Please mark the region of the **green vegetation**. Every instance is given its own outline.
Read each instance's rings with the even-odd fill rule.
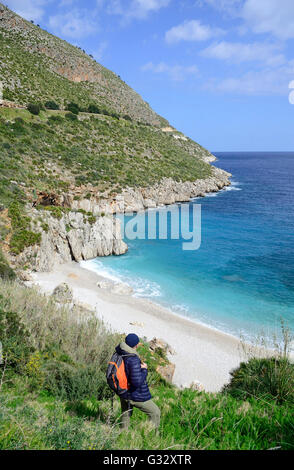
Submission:
[[[34,232],[30,229],[31,225],[31,221],[29,217],[23,215],[23,210],[17,201],[10,204],[8,214],[11,220],[12,229],[13,229],[11,238],[10,243],[10,249],[13,254],[18,254],[22,252],[25,247],[34,245],[40,243],[41,239],[41,233]]]
[[[5,6],[1,6],[0,44],[1,54],[0,73],[4,88],[4,99],[14,102],[14,107],[0,107],[0,204],[5,208],[11,207],[10,216],[18,203],[19,222],[15,216],[11,229],[1,220],[0,225],[0,243],[9,238],[12,253],[18,255],[25,247],[40,243],[40,234],[33,231],[32,226],[26,215],[26,204],[36,201],[40,192],[53,193],[59,196],[71,191],[72,186],[94,185],[95,191],[113,196],[127,187],[144,187],[153,185],[165,177],[180,181],[191,181],[211,176],[211,167],[202,159],[210,153],[192,140],[177,140],[169,133],[162,132],[161,128],[168,125],[167,121],[156,114],[142,98],[129,87],[115,74],[100,65],[78,48],[63,41],[17,16]],[[90,199],[92,193],[86,190],[84,195],[82,190],[77,197]],[[61,209],[52,209],[54,216],[62,217]],[[96,219],[88,214],[88,223],[94,223]]]
[[[78,115],[80,111],[80,109],[78,105],[78,104],[71,102],[68,104],[67,105],[65,109],[66,109],[66,110],[71,112],[73,114]]]
[[[3,344],[4,362],[0,371],[0,449],[223,449],[268,449],[273,448],[294,449],[293,400],[285,393],[281,401],[279,387],[272,390],[266,397],[264,392],[268,386],[268,379],[274,361],[281,374],[287,372],[280,365],[281,358],[254,361],[261,367],[253,367],[249,363],[241,365],[237,383],[233,379],[230,386],[221,393],[196,392],[190,389],[179,390],[165,382],[156,371],[157,364],[167,361],[162,350],[153,355],[145,342],[141,348],[140,354],[148,364],[151,392],[162,413],[162,419],[158,436],[146,421],[146,416],[135,409],[129,430],[121,432],[119,427],[120,413],[119,401],[115,396],[113,401],[105,379],[105,368],[114,347],[120,340],[120,336],[111,333],[88,311],[78,311],[65,307],[57,307],[53,299],[41,295],[33,289],[26,289],[12,282],[0,283],[0,337]],[[293,365],[288,363],[287,375],[292,369],[288,386],[293,389]],[[264,389],[255,390],[250,384],[250,380],[258,380]],[[236,389],[247,391],[247,395],[235,396]]]
[[[29,103],[27,107],[28,111],[32,114],[35,115],[39,115],[40,111],[40,105],[32,103]]]
[[[59,110],[60,108],[58,104],[56,102],[52,101],[47,101],[45,104],[45,108],[48,109],[55,110]]]
[[[165,177],[171,177],[178,181],[191,181],[209,176],[212,168],[199,157],[204,152],[196,143],[186,142],[179,143],[171,136],[151,126],[140,125],[126,120],[118,120],[110,116],[98,115],[92,116],[84,115],[82,120],[78,120],[77,116],[67,112],[64,120],[64,113],[56,111],[41,111],[40,115],[31,120],[24,110],[12,110],[1,109],[0,114],[0,146],[1,150],[0,201],[7,204],[10,192],[24,192],[19,183],[24,183],[28,188],[46,191],[66,189],[67,183],[63,178],[66,173],[70,181],[78,185],[91,183],[102,190],[108,187],[143,186],[151,185]],[[12,190],[11,179],[17,183]],[[49,168],[48,165],[55,165],[54,170]],[[16,116],[23,120],[16,120]]]
[[[263,400],[275,400],[280,404],[285,402],[290,403],[294,406],[294,365],[290,363],[286,356],[277,358],[261,359],[252,358],[248,363],[241,363],[239,368],[232,372],[232,378],[230,384],[225,388],[232,396],[243,399],[246,399],[252,396],[257,397]]]
[[[13,270],[9,265],[0,247],[0,281],[4,279],[5,280],[11,280],[15,279],[16,276]]]
[[[139,120],[155,125],[166,125],[167,121],[155,113],[144,100],[114,73],[106,69],[78,48],[54,36],[22,19],[3,6],[4,11],[0,27],[0,48],[2,61],[0,65],[1,79],[4,85],[4,99],[26,105],[30,102],[58,102],[62,109],[66,103],[74,102],[78,104],[81,109],[88,109],[89,105],[93,104],[109,113],[127,114]]]

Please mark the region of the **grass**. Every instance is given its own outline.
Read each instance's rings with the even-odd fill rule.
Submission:
[[[105,368],[114,347],[120,340],[120,336],[109,332],[106,327],[97,321],[89,311],[73,311],[67,307],[57,307],[53,299],[39,294],[36,290],[23,288],[14,282],[5,282],[0,285],[0,332],[4,346],[5,361],[0,372],[0,449],[166,449],[252,450],[277,448],[294,449],[293,403],[287,395],[284,400],[279,400],[277,392],[264,396],[264,390],[257,390],[247,395],[235,396],[233,389],[246,387],[246,380],[241,380],[238,384],[231,382],[232,387],[218,393],[197,392],[190,389],[180,390],[166,383],[156,372],[157,365],[167,360],[160,350],[153,356],[145,342],[139,352],[143,359],[147,361],[152,395],[161,410],[162,418],[159,433],[155,433],[146,420],[146,416],[135,409],[129,430],[120,431],[120,406],[117,396],[112,400],[105,378]],[[3,324],[10,326],[15,333],[9,343],[3,329]],[[289,380],[289,388],[293,387],[293,376]],[[10,356],[15,349],[19,355]],[[261,361],[261,367],[265,367],[265,363]]]

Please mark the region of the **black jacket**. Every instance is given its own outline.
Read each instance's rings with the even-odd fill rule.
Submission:
[[[135,350],[127,345],[127,344],[123,342],[116,347],[116,351],[119,355],[123,355],[124,362],[126,375],[130,386],[129,390],[124,395],[120,396],[125,399],[129,399],[138,402],[144,402],[149,400],[152,398],[149,389],[147,382],[147,376],[148,372],[147,369],[141,368],[141,361],[138,355]]]

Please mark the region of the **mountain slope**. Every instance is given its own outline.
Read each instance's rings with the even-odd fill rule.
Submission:
[[[42,101],[49,99],[54,99],[61,105],[67,101],[76,101],[82,106],[86,106],[93,101],[104,108],[122,114],[128,114],[134,119],[143,121],[153,125],[160,125],[166,123],[164,119],[157,115],[142,98],[116,75],[99,64],[80,49],[50,34],[20,17],[0,3],[1,60],[1,79],[4,83],[6,98],[22,104],[28,104],[28,99]]]
[[[14,247],[14,253],[18,254],[28,247],[41,243],[47,224],[35,226],[34,221],[45,217],[37,210],[39,206],[57,206],[61,209],[86,211],[85,223],[94,222],[90,212],[97,217],[102,213],[113,212],[114,197],[122,193],[126,200],[130,194],[128,207],[146,208],[181,201],[219,189],[229,184],[228,174],[220,170],[216,171],[209,163],[215,159],[208,151],[170,126],[167,121],[155,113],[143,99],[116,75],[99,64],[84,52],[23,19],[0,3],[0,74],[4,91],[4,101],[0,105],[0,241],[5,252]],[[47,101],[54,102],[54,106],[48,106]],[[32,202],[37,208],[32,211]],[[62,217],[60,210],[55,215]]]

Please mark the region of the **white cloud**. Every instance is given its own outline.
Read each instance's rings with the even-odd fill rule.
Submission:
[[[243,2],[243,0],[198,0],[197,4],[201,6],[206,5],[212,6],[213,7],[226,13],[234,15],[239,11],[239,9]]]
[[[11,9],[21,16],[28,20],[39,21],[43,17],[44,11],[44,6],[49,2],[45,0],[4,0],[5,5],[6,5]]]
[[[151,62],[149,62],[142,67],[142,71],[150,71],[156,74],[164,74],[168,75],[171,80],[176,81],[181,81],[185,80],[189,76],[199,76],[199,71],[196,65],[189,66],[173,65],[169,65],[164,62],[162,62],[156,65]]]
[[[242,12],[242,16],[246,22],[252,29],[256,33],[271,33],[275,36],[284,39],[294,38],[294,0],[246,0]]]
[[[166,42],[170,44],[175,43],[182,41],[204,41],[224,33],[224,31],[218,28],[212,28],[208,25],[201,24],[200,20],[192,20],[188,21],[185,21],[179,25],[172,28],[166,32],[165,36]]]
[[[278,66],[286,62],[284,55],[280,53],[281,46],[276,44],[262,43],[254,42],[256,43],[235,43],[222,41],[211,45],[205,49],[201,51],[201,55],[205,57],[218,59],[236,63],[239,63],[249,61],[256,61],[263,62],[271,66]]]
[[[103,41],[99,46],[97,50],[93,53],[94,58],[99,61],[103,58],[104,53],[108,46],[108,43],[105,41]]]
[[[198,5],[209,5],[223,12],[244,20],[245,25],[255,33],[269,33],[281,39],[287,39],[294,38],[294,0],[198,0]]]
[[[220,81],[217,79],[208,80],[204,87],[206,89],[217,92],[244,95],[262,96],[275,95],[287,95],[289,92],[289,82],[294,75],[294,61],[290,61],[288,64],[274,69],[266,68],[259,71],[251,71],[238,77],[230,77]]]
[[[94,33],[98,30],[97,22],[92,18],[87,10],[74,9],[64,14],[58,14],[49,18],[49,25],[55,33],[71,38],[79,38],[88,36]]]
[[[125,20],[136,19],[143,19],[147,18],[150,13],[155,12],[163,8],[168,6],[171,0],[108,0],[106,4],[107,6],[106,13],[118,15],[122,16]],[[97,4],[101,7],[105,2],[105,0],[97,0]]]

